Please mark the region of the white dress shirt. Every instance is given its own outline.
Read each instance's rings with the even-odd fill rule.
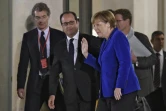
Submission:
[[[74,48],[74,65],[76,62],[76,60],[78,52],[77,50],[78,48],[78,44],[79,34],[79,30],[73,37],[74,40],[73,40]],[[70,39],[71,39],[73,38],[71,38],[67,36],[67,42],[66,40],[67,44],[67,49],[69,52],[69,47]]]
[[[45,30],[44,29],[44,34],[45,40],[46,40],[48,35],[48,40],[46,42],[47,54],[47,59],[50,55],[50,38],[49,27]],[[38,29],[38,37],[41,37],[41,33],[42,31]],[[40,46],[39,40],[38,42],[39,50],[39,52],[41,47]],[[39,75],[42,75],[40,71],[39,70]],[[49,32],[49,36],[48,34]],[[40,38],[39,39],[40,41]],[[43,47],[43,46],[42,45],[42,47]]]

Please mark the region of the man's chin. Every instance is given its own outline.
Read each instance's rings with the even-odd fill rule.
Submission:
[[[46,28],[46,27],[37,27],[41,30],[47,29]]]

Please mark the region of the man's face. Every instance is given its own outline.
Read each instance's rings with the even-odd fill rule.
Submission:
[[[151,41],[153,45],[154,49],[159,51],[163,48],[164,44],[164,35],[162,33],[161,35],[155,36],[153,40]]]
[[[122,15],[120,14],[116,14],[115,16],[117,28],[122,31],[124,31],[125,30],[128,25],[129,27],[129,21],[128,23],[129,20],[128,19],[124,20],[123,19]]]
[[[34,13],[35,17],[35,21],[37,28],[39,28],[41,30],[45,30],[48,26],[48,24],[49,16],[48,16],[46,11],[35,11]]]
[[[64,31],[66,35],[72,38],[78,31],[79,24],[78,21],[77,22],[72,14],[64,14],[61,19],[63,31]]]

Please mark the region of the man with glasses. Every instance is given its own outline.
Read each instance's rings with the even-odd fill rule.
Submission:
[[[132,17],[131,12],[127,9],[117,9],[119,10],[115,10],[115,18],[117,22],[117,25],[118,29],[122,31],[126,36],[129,41],[130,41],[130,39],[134,38],[138,39],[139,43],[142,44],[142,45],[147,51],[144,52],[150,52],[150,55],[148,56],[137,56],[132,52],[139,52],[131,47],[131,53],[132,61],[135,67],[135,71],[139,80],[140,85],[141,89],[138,93],[139,96],[144,97],[151,93],[153,90],[152,70],[152,68],[153,64],[154,65],[156,61],[156,57],[151,45],[149,41],[147,36],[143,34],[138,32],[134,32],[134,30],[131,26],[132,21]],[[137,47],[139,47],[138,45]]]
[[[32,10],[32,15],[36,24],[36,28],[31,30],[31,31],[24,33],[22,43],[20,56],[20,60],[18,68],[17,81],[17,91],[18,95],[21,99],[25,99],[25,85],[27,74],[28,63],[30,63],[30,71],[27,83],[26,95],[25,106],[24,111],[40,111],[41,105],[42,107],[43,102],[48,102],[49,95],[48,91],[49,75],[48,70],[51,65],[52,65],[53,57],[53,49],[57,42],[63,39],[64,38],[66,38],[64,33],[58,30],[52,28],[48,26],[48,21],[50,17],[50,10],[45,3],[36,3]],[[62,97],[59,92],[57,97]],[[57,89],[57,94],[59,91]],[[55,110],[58,111],[62,111],[60,110]],[[62,100],[64,99],[59,99]]]
[[[54,101],[57,97],[56,95],[58,80],[58,75],[61,71],[63,75],[63,76],[64,98],[67,111],[94,111],[95,107],[96,95],[96,83],[95,70],[91,67],[86,64],[84,64],[84,56],[82,55],[81,48],[81,44],[82,38],[86,38],[88,40],[89,46],[89,52],[90,52],[96,57],[98,56],[101,42],[102,40],[93,36],[92,36],[85,34],[81,34],[79,31],[78,26],[79,28],[79,23],[76,15],[74,12],[68,11],[70,12],[65,12],[60,15],[60,20],[63,30],[65,33],[67,37],[61,41],[56,45],[54,58],[53,65],[50,71],[50,79],[49,86],[50,96],[48,104],[51,109],[53,109],[57,106],[54,106]]]

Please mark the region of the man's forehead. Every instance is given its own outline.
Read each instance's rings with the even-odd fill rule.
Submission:
[[[34,13],[37,15],[47,15],[47,12],[43,10],[44,11],[35,11]]]
[[[74,15],[69,13],[70,14],[65,14],[61,17],[64,18],[67,19],[65,18],[75,19]]]
[[[159,35],[153,38],[158,39],[163,39],[164,37],[164,35],[162,34],[160,35]]]

